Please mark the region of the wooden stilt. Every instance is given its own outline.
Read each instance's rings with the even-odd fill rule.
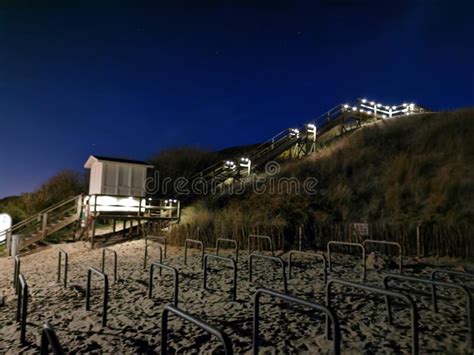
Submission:
[[[93,248],[94,244],[94,240],[96,228],[96,219],[94,216],[92,220],[92,224],[91,228],[92,226],[91,243],[91,249]]]

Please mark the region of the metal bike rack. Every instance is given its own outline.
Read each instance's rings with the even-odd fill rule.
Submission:
[[[284,260],[279,257],[273,256],[269,256],[257,253],[251,253],[249,256],[249,282],[252,282],[252,273],[253,269],[252,266],[252,262],[253,258],[261,258],[275,261],[276,262],[280,263],[280,264],[282,268],[282,272],[284,287],[284,293],[288,293],[287,279],[286,275],[285,266]]]
[[[258,354],[258,333],[260,317],[260,297],[263,293],[283,300],[291,303],[295,303],[304,306],[323,312],[329,317],[333,325],[333,353],[336,355],[340,354],[341,333],[340,331],[339,320],[331,309],[323,305],[311,302],[285,294],[264,288],[261,288],[256,290],[255,294],[253,296],[254,309],[253,322],[253,333],[252,352],[256,355]]]
[[[306,252],[297,250],[291,250],[288,254],[288,279],[292,278],[291,270],[292,272],[292,256],[296,254],[296,255],[300,255],[314,257],[314,258],[322,260],[323,264],[324,280],[324,284],[328,283],[327,282],[327,264],[326,259],[324,255],[310,252]]]
[[[359,243],[344,242],[336,241],[331,241],[327,243],[327,248],[328,260],[329,272],[332,272],[331,251],[330,245],[343,245],[355,247],[360,248],[362,251],[362,266],[363,268],[362,281],[366,281],[366,250],[363,244]]]
[[[436,275],[439,274],[445,274],[453,276],[458,276],[466,278],[470,278],[474,279],[474,274],[458,271],[443,269],[437,269],[433,270],[430,277],[432,281],[436,280]],[[438,311],[437,302],[436,285],[432,283],[432,293],[433,309],[436,313]]]
[[[18,276],[18,295],[17,304],[16,321],[20,323],[20,340],[22,344],[26,344],[27,307],[29,295],[28,286],[24,277],[21,273]]]
[[[167,238],[164,236],[155,236],[151,235],[145,237],[145,241],[146,245],[148,243],[148,239],[151,238],[150,240],[152,240],[160,243],[161,242],[164,246],[164,257],[166,260],[167,256]]]
[[[116,283],[117,279],[117,253],[115,250],[108,248],[103,248],[102,251],[102,258],[101,269],[102,273],[105,273],[105,257],[106,251],[113,253],[114,257],[114,283]]]
[[[225,242],[233,244],[235,249],[235,261],[238,262],[238,250],[239,246],[237,241],[232,239],[222,238],[217,238],[216,241],[216,255],[219,255],[219,248],[220,242],[226,243]]]
[[[18,281],[20,273],[20,271],[21,261],[19,256],[15,256],[14,259],[14,266],[13,285],[15,290],[15,294],[18,294],[19,285],[19,281]]]
[[[400,243],[381,240],[377,240],[367,239],[363,241],[363,245],[365,246],[368,244],[378,244],[395,246],[398,248],[399,252],[398,258],[399,260],[399,273],[402,274],[403,263],[402,248]]]
[[[248,240],[248,252],[249,256],[254,250],[251,248],[252,244],[252,240],[258,240],[258,239],[262,240],[267,240],[269,241],[270,249],[272,256],[275,256],[273,243],[272,239],[268,236],[258,235],[249,235]]]
[[[465,272],[452,270],[444,269],[434,269],[431,273],[431,279],[434,280],[436,279],[436,275],[439,274],[444,274],[453,276],[457,276],[462,277],[474,279],[474,274],[472,273]]]
[[[192,239],[186,239],[185,241],[184,264],[187,265],[187,253],[188,245],[189,243],[193,244],[197,244],[200,245],[201,251],[201,268],[203,268],[204,250],[204,246],[202,242],[198,240]]]
[[[147,267],[148,249],[149,245],[147,244],[145,244],[144,261],[144,267],[142,268],[146,269]],[[160,245],[158,245],[159,253],[159,260],[161,264],[163,260],[163,251]],[[161,268],[160,270],[160,276],[161,274]]]
[[[58,255],[58,263],[57,282],[60,282],[61,276],[61,263],[62,255],[64,255],[64,260],[65,264],[64,269],[64,274],[63,283],[64,287],[67,287],[68,264],[68,253],[66,252],[62,249],[60,249]]]
[[[415,303],[409,295],[397,292],[357,283],[339,279],[331,278],[326,285],[326,306],[331,309],[330,305],[332,300],[331,285],[338,284],[357,289],[368,291],[372,293],[384,295],[387,303],[388,301],[388,297],[393,297],[401,299],[410,306],[411,310],[412,347],[412,354],[417,355],[419,352],[419,335],[418,326],[419,314]],[[326,315],[326,334],[329,335],[330,321]],[[389,324],[392,325],[391,316],[388,311],[388,306],[387,309],[387,315]]]
[[[88,270],[87,280],[86,299],[86,310],[89,311],[90,309],[90,298],[91,278],[91,274],[93,273],[103,278],[104,282],[103,306],[102,317],[102,326],[105,327],[107,322],[108,299],[108,289],[109,287],[108,276],[104,273],[93,267],[90,267]]]
[[[41,338],[40,354],[45,355],[49,354],[49,348],[51,351],[54,355],[61,355],[65,354],[61,346],[54,329],[48,322],[43,325],[43,328]]]
[[[383,280],[384,288],[388,289],[389,288],[388,284],[390,280],[403,280],[412,282],[416,283],[420,283],[429,284],[433,286],[442,286],[448,288],[452,288],[460,290],[465,294],[466,298],[467,320],[468,321],[469,335],[468,341],[471,348],[474,348],[474,317],[472,307],[472,296],[467,287],[463,285],[428,279],[402,275],[386,275]],[[438,313],[437,299],[436,292],[432,294],[433,308],[433,312]],[[387,306],[387,311],[391,321],[391,304],[390,300],[386,300]]]
[[[217,328],[198,318],[174,306],[166,304],[162,312],[162,318],[161,327],[162,331],[161,336],[161,354],[164,355],[168,354],[167,342],[168,334],[168,315],[170,312],[183,319],[195,325],[205,331],[217,337],[221,342],[224,348],[224,353],[227,355],[232,355],[233,353],[232,344],[229,337],[223,332]]]
[[[174,275],[174,305],[177,306],[178,304],[178,300],[179,278],[179,273],[177,269],[168,265],[163,264],[160,262],[152,262],[150,268],[149,284],[148,297],[152,299],[153,282],[153,278],[154,268],[155,266],[160,268],[160,273],[162,269],[166,269],[172,271]]]
[[[209,254],[205,254],[204,257],[204,265],[203,284],[203,288],[207,290],[207,266],[208,258],[212,258],[230,262],[231,265],[233,270],[233,276],[232,295],[233,301],[235,301],[237,296],[237,268],[236,261],[233,259],[229,257],[225,257],[217,255]]]

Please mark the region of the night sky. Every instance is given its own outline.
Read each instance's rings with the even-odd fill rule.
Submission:
[[[147,159],[165,148],[182,145],[196,145],[213,149],[262,141],[285,128],[305,123],[337,104],[364,97],[392,105],[412,101],[436,110],[450,109],[474,105],[474,1],[275,1],[227,1],[83,2],[79,6],[68,0],[44,5],[19,6],[14,0],[0,3],[0,197],[32,191],[48,178],[64,168],[82,171],[84,162],[90,154]],[[31,1],[44,4],[48,1]]]

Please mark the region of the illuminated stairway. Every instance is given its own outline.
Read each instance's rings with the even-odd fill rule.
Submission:
[[[193,180],[200,179],[203,184],[215,186],[249,176],[257,170],[261,171],[265,164],[284,155],[290,158],[299,158],[314,153],[316,149],[316,137],[339,127],[339,135],[360,127],[366,123],[427,112],[427,110],[412,103],[404,103],[400,105],[392,106],[385,105],[364,99],[359,99],[353,104],[341,104],[334,107],[302,127],[286,129],[263,143],[243,157],[236,157],[232,159],[216,163],[197,174]]]

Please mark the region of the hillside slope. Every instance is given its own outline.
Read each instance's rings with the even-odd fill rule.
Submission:
[[[469,239],[474,220],[474,109],[465,109],[457,111],[411,116],[392,120],[365,127],[327,146],[308,158],[283,164],[279,177],[294,177],[301,183],[308,177],[319,179],[316,194],[297,191],[282,194],[277,191],[255,192],[248,185],[243,195],[217,195],[206,198],[187,210],[180,226],[173,231],[176,242],[195,234],[198,226],[203,239],[212,242],[215,236],[236,238],[245,244],[247,234],[256,232],[271,235],[283,247],[288,247],[295,242],[295,236],[300,225],[304,225],[304,244],[323,247],[328,239],[347,239],[349,223],[363,221],[370,223],[372,236],[400,241],[408,253],[414,254],[416,249],[416,225],[422,222],[423,242],[423,252],[427,254],[469,256],[474,255],[474,244]]]

